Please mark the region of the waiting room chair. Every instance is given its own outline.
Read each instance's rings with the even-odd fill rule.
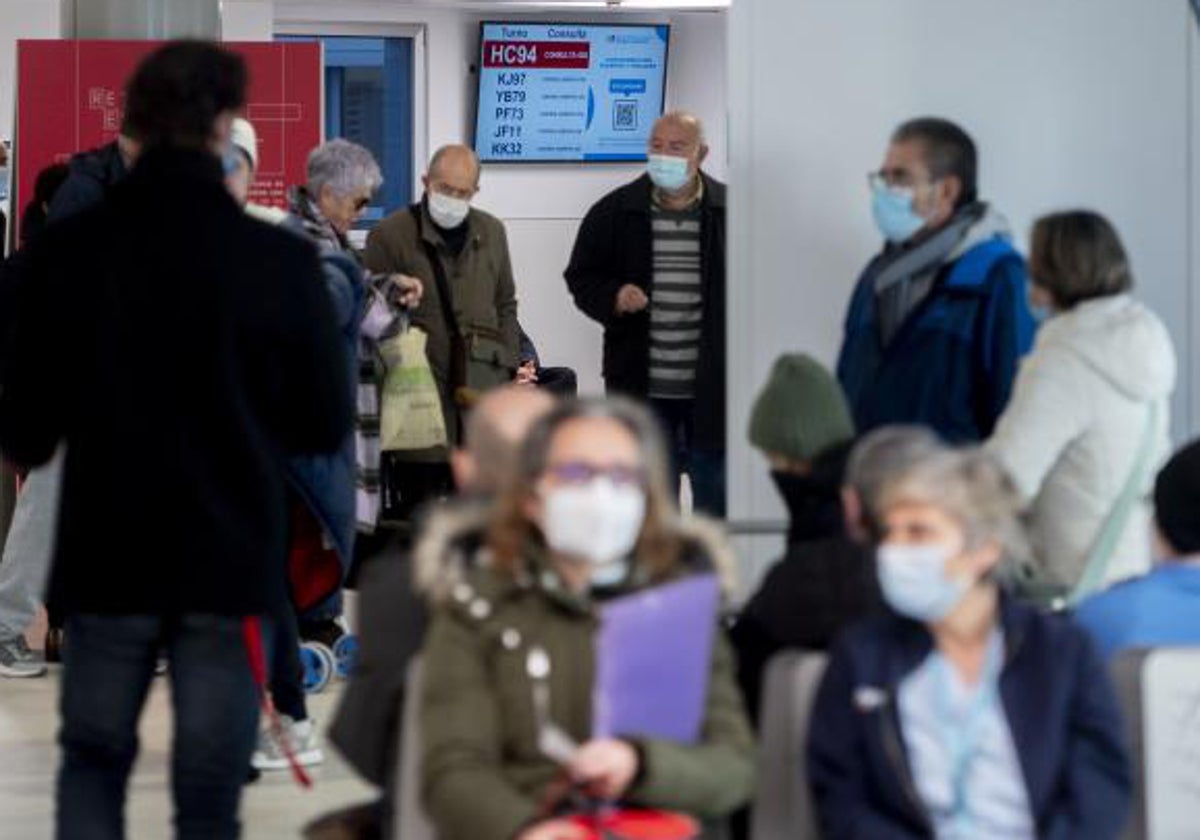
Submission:
[[[422,676],[420,656],[414,656],[409,665],[400,733],[401,740],[397,752],[400,763],[393,799],[395,807],[391,837],[395,840],[435,840],[435,832],[423,810],[420,799],[420,756],[422,748],[419,729]]]
[[[760,738],[758,788],[752,811],[751,824],[751,840],[821,840],[808,784],[805,760],[808,726],[817,691],[827,663],[825,653],[807,651],[786,651],[771,658],[765,673],[760,714]]]
[[[1130,650],[1116,656],[1111,665],[1111,672],[1124,715],[1135,780],[1133,819],[1122,840],[1173,840],[1197,836],[1197,814],[1200,810],[1200,648],[1164,648],[1151,650]]]

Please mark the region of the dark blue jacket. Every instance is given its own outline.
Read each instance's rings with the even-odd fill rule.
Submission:
[[[1027,304],[1027,276],[1023,259],[1006,239],[997,236],[975,246],[941,271],[927,299],[910,315],[887,347],[882,346],[876,312],[873,261],[858,282],[846,319],[844,341],[838,364],[838,377],[846,393],[860,434],[887,424],[912,423],[929,426],[950,442],[972,442],[988,438],[1008,401],[1020,358],[1031,348],[1035,326]]]
[[[355,506],[356,468],[355,440],[353,433],[348,433],[337,451],[326,455],[312,455],[292,457],[288,460],[287,471],[291,486],[303,499],[333,543],[346,571],[352,559],[356,525]],[[324,252],[319,256],[341,337],[348,379],[353,395],[358,379],[358,351],[359,329],[365,298],[365,275],[361,266],[348,254]],[[294,226],[285,223],[285,227],[295,230]]]
[[[1050,840],[1103,840],[1120,836],[1129,817],[1133,783],[1117,701],[1103,663],[1086,632],[1065,618],[1041,614],[1031,607],[1006,598],[1000,604],[1006,654],[1000,678],[1000,695],[1022,768],[1038,837]],[[923,625],[891,615],[866,621],[848,631],[835,647],[814,706],[808,746],[808,774],[825,840],[897,840],[933,837],[929,819],[917,795],[900,730],[896,699],[900,682],[921,664],[932,649],[933,639]]]
[[[73,156],[69,165],[69,175],[52,199],[48,212],[48,222],[56,222],[90,208],[104,200],[112,186],[124,179],[128,172],[119,149],[118,140],[105,145]]]

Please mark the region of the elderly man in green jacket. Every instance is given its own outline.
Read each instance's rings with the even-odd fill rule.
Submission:
[[[398,489],[405,514],[422,501],[451,491],[448,451],[460,442],[462,409],[478,398],[479,391],[511,380],[517,366],[519,351],[516,294],[506,233],[502,221],[470,205],[479,189],[480,165],[476,154],[466,145],[447,145],[436,151],[423,178],[426,193],[418,203],[389,215],[369,235],[363,260],[371,271],[404,274],[420,278],[427,292],[418,308],[411,313],[412,323],[427,334],[426,353],[440,392],[449,446],[402,453],[385,468],[385,482]]]

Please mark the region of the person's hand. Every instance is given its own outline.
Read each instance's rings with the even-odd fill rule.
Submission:
[[[548,820],[536,824],[524,830],[516,836],[516,840],[588,840],[593,835],[590,831],[566,820]]]
[[[535,361],[529,360],[522,363],[517,369],[515,379],[515,384],[522,386],[532,386],[538,383],[537,367]]]
[[[639,769],[639,754],[633,746],[623,740],[592,740],[579,749],[569,768],[572,778],[585,785],[589,794],[607,800],[618,800],[626,793],[636,777]]]
[[[422,282],[418,278],[402,274],[393,274],[388,277],[389,287],[388,298],[404,307],[411,309],[416,307],[420,304],[424,291]]]
[[[647,308],[649,300],[644,291],[638,286],[631,284],[626,284],[620,288],[616,298],[615,311],[617,315],[635,314]]]

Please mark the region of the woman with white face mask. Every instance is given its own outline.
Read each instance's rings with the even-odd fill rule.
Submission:
[[[549,789],[565,774],[590,798],[687,813],[703,821],[724,817],[749,799],[753,782],[754,746],[734,676],[732,655],[722,633],[716,635],[699,741],[688,745],[648,738],[591,740],[597,606],[612,597],[697,573],[726,572],[732,561],[716,529],[694,520],[681,522],[667,488],[666,462],[655,421],[634,404],[619,400],[565,402],[532,429],[510,487],[500,496],[491,528],[479,551],[463,550],[455,562],[417,572],[436,610],[423,653],[424,689],[421,697],[422,785],[425,806],[441,840],[581,840],[589,834],[544,809]],[[544,736],[552,729],[562,736],[558,750],[547,749]],[[561,750],[563,741],[583,746]]]
[[[1129,812],[1132,784],[1118,707],[1102,661],[1085,632],[1063,617],[1045,615],[1009,597],[996,579],[999,563],[1022,552],[1024,539],[1015,517],[1019,500],[1009,478],[990,456],[973,450],[940,452],[885,483],[875,515],[882,531],[877,573],[883,595],[894,614],[852,628],[835,649],[814,707],[808,747],[808,772],[825,840],[855,837],[922,838],[1115,838],[1122,834]]]

